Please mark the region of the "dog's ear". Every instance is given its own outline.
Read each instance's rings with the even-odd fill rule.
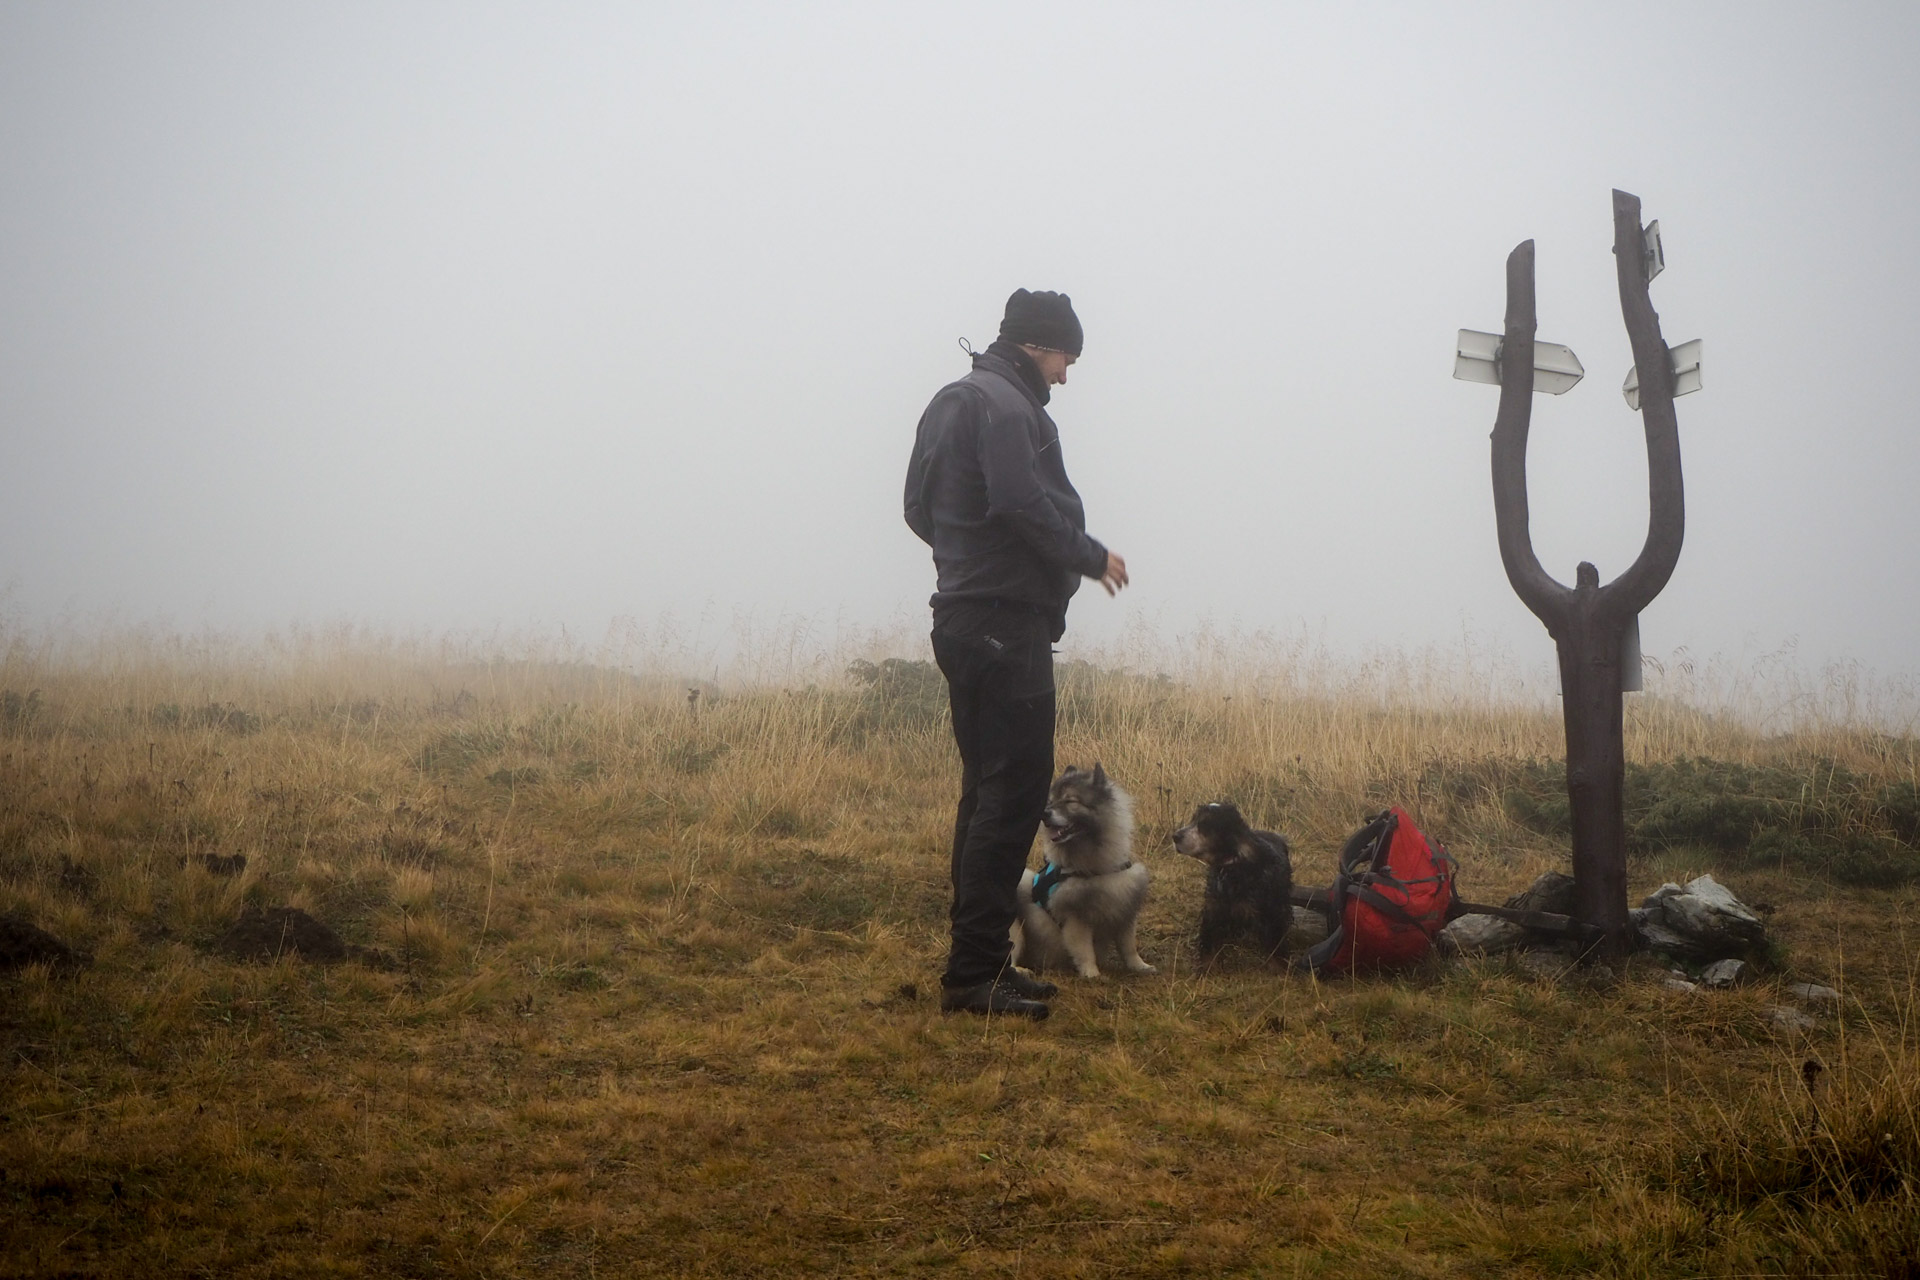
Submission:
[[[1099,789],[1106,789],[1111,786],[1100,762],[1096,760],[1092,775],[1092,784]]]

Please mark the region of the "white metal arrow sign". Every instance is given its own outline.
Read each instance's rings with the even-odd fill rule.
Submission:
[[[1454,378],[1498,385],[1500,381],[1499,362],[1503,340],[1501,335],[1463,329],[1458,332]],[[1584,375],[1584,368],[1572,350],[1564,345],[1536,341],[1534,345],[1534,392],[1560,395],[1578,384]]]
[[[1701,389],[1702,340],[1697,339],[1670,348],[1668,353],[1673,385],[1672,393],[1675,398]],[[1630,408],[1637,411],[1639,407],[1639,383],[1637,367],[1630,367],[1623,385],[1622,392]]]

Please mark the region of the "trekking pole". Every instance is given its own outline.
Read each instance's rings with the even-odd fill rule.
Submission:
[[[1555,913],[1466,902],[1457,900],[1449,914],[1450,918],[1468,914],[1486,915],[1508,921],[1535,931],[1578,940],[1589,945],[1599,942],[1599,933],[1593,927],[1571,917]],[[1290,892],[1290,901],[1294,905],[1323,912],[1331,911],[1332,895],[1331,890],[1294,886]]]

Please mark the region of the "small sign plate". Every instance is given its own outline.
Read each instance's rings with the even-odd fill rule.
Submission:
[[[1646,225],[1644,229],[1644,254],[1643,263],[1645,277],[1649,283],[1664,270],[1664,252],[1660,234],[1659,223],[1657,219]]]
[[[1678,397],[1698,390],[1702,388],[1701,366],[1702,340],[1696,339],[1669,349],[1669,359],[1673,382],[1673,396]],[[1637,411],[1639,407],[1639,382],[1637,367],[1630,367],[1623,386],[1623,395],[1630,408]]]
[[[1641,646],[1639,617],[1636,613],[1623,633],[1620,663],[1620,672],[1623,692],[1644,692],[1644,665]]]
[[[1454,379],[1499,385],[1499,361],[1503,340],[1501,335],[1460,329],[1457,339]],[[1534,392],[1559,395],[1577,385],[1584,375],[1584,367],[1570,348],[1559,344],[1536,341],[1534,345]]]

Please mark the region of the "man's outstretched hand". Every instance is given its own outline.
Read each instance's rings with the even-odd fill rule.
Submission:
[[[1105,571],[1099,581],[1110,597],[1115,595],[1117,591],[1127,586],[1129,582],[1128,572],[1124,558],[1109,550]]]

